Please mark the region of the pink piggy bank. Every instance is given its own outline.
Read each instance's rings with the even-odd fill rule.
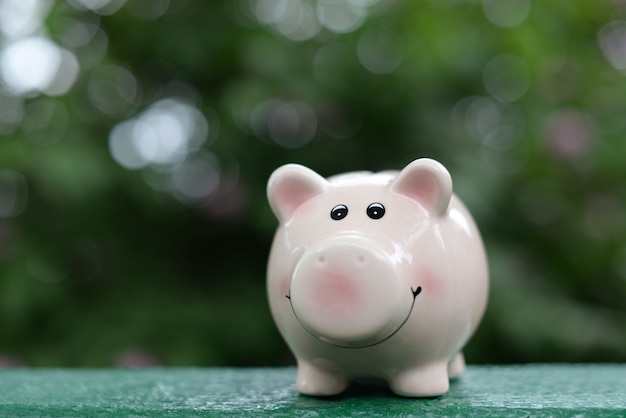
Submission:
[[[324,178],[304,166],[289,164],[278,168],[269,179],[267,189],[270,206],[280,223],[269,255],[267,287],[271,311],[280,332],[298,361],[297,389],[305,395],[333,395],[341,393],[353,379],[373,378],[386,380],[395,394],[414,397],[438,396],[448,391],[450,379],[464,372],[465,364],[461,350],[476,328],[484,312],[488,291],[488,270],[486,256],[479,232],[470,214],[453,192],[449,172],[437,161],[418,158],[399,172],[355,172]]]

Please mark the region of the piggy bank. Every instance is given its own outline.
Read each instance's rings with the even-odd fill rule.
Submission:
[[[353,172],[326,178],[301,165],[289,164],[279,167],[270,177],[267,187],[269,203],[279,222],[268,260],[267,288],[271,312],[279,330],[297,360],[297,389],[303,394],[323,396],[339,394],[355,379],[381,379],[387,382],[393,392],[401,396],[424,397],[438,396],[449,391],[449,380],[464,372],[465,364],[461,350],[476,328],[484,312],[488,291],[488,270],[486,256],[479,232],[469,212],[452,190],[452,179],[443,165],[431,159],[417,159],[400,171],[371,172]]]

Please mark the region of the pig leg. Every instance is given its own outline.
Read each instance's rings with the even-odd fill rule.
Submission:
[[[447,370],[448,368],[448,375],[450,379],[456,378],[462,374],[465,370],[465,362],[464,357],[462,352],[458,352],[448,363]]]
[[[348,385],[347,379],[340,375],[328,371],[305,361],[299,361],[296,383],[297,388],[299,392],[306,395],[321,396],[327,396],[336,395],[344,391]]]
[[[442,395],[447,392],[449,388],[449,384],[447,368],[447,362],[442,361],[425,365],[421,365],[417,367],[403,371],[399,373],[389,381],[390,386],[393,392],[400,396],[413,397],[430,397]]]

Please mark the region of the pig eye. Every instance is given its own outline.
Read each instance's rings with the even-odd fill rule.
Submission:
[[[334,206],[331,211],[330,215],[333,220],[340,220],[346,217],[348,213],[348,209],[346,205],[340,204],[335,206]]]
[[[373,203],[368,206],[366,212],[368,216],[372,219],[379,219],[383,217],[385,213],[385,207],[380,203],[375,202],[377,203]]]

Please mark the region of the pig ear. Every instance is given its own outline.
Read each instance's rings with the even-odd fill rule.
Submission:
[[[267,186],[267,194],[270,205],[276,217],[281,221],[285,221],[291,218],[294,212],[304,203],[310,199],[326,192],[328,183],[324,178],[309,168],[296,164],[287,164],[276,169],[270,177]]]
[[[426,210],[439,216],[443,215],[447,210],[452,194],[452,182],[450,174],[444,166],[435,160],[423,158],[414,161],[405,167],[392,182],[391,186],[391,190],[395,192],[406,196],[420,203]]]

